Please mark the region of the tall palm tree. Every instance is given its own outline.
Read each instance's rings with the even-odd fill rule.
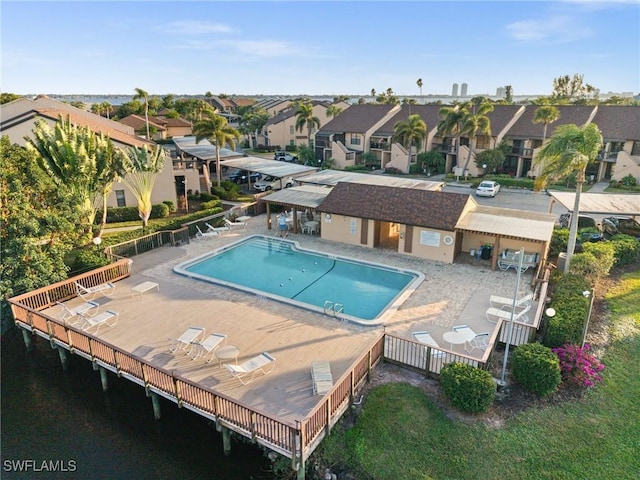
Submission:
[[[471,104],[466,107],[467,112],[462,123],[461,134],[466,134],[469,138],[469,148],[467,158],[462,172],[466,172],[475,148],[475,139],[478,133],[491,134],[491,127],[490,120],[486,114],[492,112],[494,109],[494,105],[488,101],[483,101],[479,105]]]
[[[302,131],[306,126],[307,132],[307,145],[311,148],[311,134],[314,128],[320,128],[320,121],[318,117],[314,115],[312,102],[307,102],[305,103],[300,103],[297,108],[296,113],[296,121],[295,123],[296,131]]]
[[[460,105],[443,107],[438,112],[441,119],[437,127],[438,136],[442,138],[449,136],[454,136],[454,141],[455,153],[457,158],[463,121],[467,113]]]
[[[406,121],[400,121],[395,124],[394,127],[393,139],[403,145],[408,150],[408,164],[411,165],[412,149],[412,145],[415,144],[417,153],[422,148],[422,142],[426,139],[427,133],[427,125],[417,113],[412,115],[409,115]]]
[[[215,146],[216,154],[216,168],[217,186],[220,187],[221,181],[220,148],[228,144],[235,150],[237,143],[241,138],[241,133],[236,129],[229,126],[226,118],[212,113],[209,113],[207,118],[197,122],[193,128],[193,132],[196,136],[196,144],[204,139],[208,139]],[[210,188],[209,165],[208,160],[203,167],[203,173],[207,184],[207,188]]]
[[[107,119],[110,119],[110,114],[112,110],[113,112],[113,106],[107,101],[101,103],[102,107],[102,110],[106,113]]]
[[[87,128],[83,128],[72,124],[68,116],[64,119],[60,115],[53,131],[45,121],[41,120],[36,121],[33,137],[25,137],[27,148],[36,152],[37,156],[37,161],[41,168],[46,171],[59,188],[63,188],[71,192],[78,203],[78,208],[84,221],[84,227],[85,233],[89,233],[94,222],[96,211],[95,200],[100,188],[100,181],[96,164],[96,154],[104,144],[104,137],[98,136]]]
[[[144,100],[145,115],[146,131],[147,135],[146,136],[147,140],[151,140],[150,135],[149,127],[148,112],[148,94],[146,91],[139,88],[135,88],[135,95],[133,96],[133,100]]]
[[[338,115],[344,110],[336,105],[331,105],[327,108],[326,112],[327,116],[331,118],[335,118]]]
[[[95,103],[91,105],[91,112],[97,115],[101,115],[104,110],[104,107],[102,103]]]
[[[577,234],[579,214],[580,197],[585,179],[587,165],[596,160],[598,153],[602,146],[603,138],[597,125],[591,123],[581,127],[571,124],[559,126],[547,144],[543,146],[535,157],[534,162],[542,166],[542,171],[537,180],[542,184],[565,177],[573,173],[576,173],[576,192],[570,225],[570,229],[567,248],[567,257],[564,268],[565,273],[569,271],[570,261],[575,249]]]
[[[423,82],[421,78],[419,78],[416,83],[419,88],[420,94],[422,97],[422,92]]]
[[[544,105],[537,107],[534,113],[533,123],[537,124],[542,123],[544,124],[543,136],[542,143],[544,144],[546,138],[548,125],[556,121],[560,118],[560,113],[559,109],[555,106],[551,105]]]
[[[143,232],[146,227],[151,213],[152,208],[151,197],[157,175],[163,169],[165,160],[165,150],[159,145],[155,145],[150,151],[145,148],[129,147],[123,159],[123,170],[127,173],[121,179],[138,201],[138,208],[139,216],[143,223]]]

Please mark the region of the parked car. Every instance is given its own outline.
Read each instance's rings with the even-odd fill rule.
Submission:
[[[260,180],[262,176],[262,174],[255,172],[249,172],[245,170],[236,170],[230,174],[227,178],[228,180],[237,184],[247,184],[250,178],[251,183],[254,183]]]
[[[601,228],[593,217],[581,215],[578,216],[578,241],[583,243],[586,242],[596,242],[604,240]],[[566,213],[559,216],[559,223],[562,228],[569,228],[571,220],[571,213]]]
[[[294,184],[294,179],[291,177],[284,177],[282,178],[270,176],[266,176],[254,184],[254,189],[262,192],[272,190],[277,190],[281,189],[281,184],[283,188],[291,188]]]
[[[495,181],[482,181],[478,186],[476,190],[476,196],[493,197],[499,192],[500,188],[500,184]]]
[[[292,162],[297,162],[298,157],[290,154],[290,153],[283,151],[276,151],[274,155],[274,159],[279,161]]]
[[[618,234],[624,234],[632,236],[639,240],[640,240],[640,223],[633,218],[625,217],[607,217],[603,219],[602,224],[603,230],[606,235],[611,236]]]

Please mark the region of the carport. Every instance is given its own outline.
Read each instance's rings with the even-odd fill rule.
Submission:
[[[304,184],[326,186],[334,186],[341,182],[387,186],[391,187],[410,188],[422,190],[441,191],[446,183],[439,181],[432,181],[409,178],[405,178],[398,176],[361,173],[338,170],[327,169],[306,176],[299,181]]]
[[[223,167],[230,167],[271,176],[277,178],[292,177],[297,180],[302,176],[307,175],[318,170],[316,167],[302,165],[280,161],[261,158],[259,157],[246,156],[246,157],[231,159],[220,162]]]
[[[474,209],[467,212],[458,220],[455,230],[463,233],[461,252],[470,252],[477,249],[482,245],[491,245],[492,249],[491,262],[491,269],[496,270],[499,255],[506,249],[518,250],[523,247],[526,253],[538,253],[541,260],[537,268],[541,268],[546,257],[553,232],[556,216],[553,214],[502,208],[477,205]]]
[[[594,193],[583,193],[580,195],[579,214],[607,214],[617,216],[629,216],[633,217],[640,216],[640,194],[616,194]],[[556,201],[568,209],[569,212],[573,212],[576,194],[572,192],[548,192],[551,197],[549,208],[550,213]]]
[[[266,203],[267,207],[267,228],[272,229],[271,212],[271,205],[278,205],[291,210],[293,219],[293,229],[294,233],[298,233],[298,222],[299,214],[307,210],[316,210],[332,189],[329,187],[321,187],[317,186],[303,185],[277,191],[264,196],[260,200]]]

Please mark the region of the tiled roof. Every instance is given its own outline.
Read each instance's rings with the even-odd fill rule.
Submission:
[[[296,108],[290,107],[278,113],[272,117],[266,122],[265,126],[267,126],[279,123],[291,117],[295,117],[296,113]],[[314,100],[310,102],[314,107],[320,105],[324,106],[326,109],[329,105],[327,102]]]
[[[534,124],[533,120],[537,106],[530,104],[522,115],[508,131],[506,134],[509,137],[522,138],[541,139],[544,131],[544,124]],[[566,124],[573,124],[581,126],[586,124],[595,107],[593,106],[584,106],[564,105],[557,107],[560,113],[559,119],[548,126],[547,133],[547,138],[551,137],[558,126]]]
[[[342,215],[404,224],[449,231],[453,231],[459,218],[468,202],[476,202],[467,194],[439,192],[406,188],[400,188],[340,182],[332,190],[318,208],[322,212]]]
[[[146,129],[146,123],[145,118],[134,114],[132,114],[119,120],[119,122],[132,127],[134,130],[138,131]],[[150,116],[149,119],[149,125],[154,127],[158,130],[162,131],[166,130],[164,122],[158,122],[153,120],[160,120]]]
[[[346,132],[363,133],[367,131],[371,128],[394,108],[394,105],[362,104],[364,105],[352,105],[330,121],[320,129],[318,130],[317,134],[345,133]]]
[[[599,106],[596,114],[592,122],[596,124],[600,129],[605,141],[630,141],[628,140],[640,141],[640,106]]]

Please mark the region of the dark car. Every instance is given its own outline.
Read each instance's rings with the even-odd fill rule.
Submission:
[[[255,183],[257,181],[261,179],[262,175],[256,172],[252,172],[249,176],[249,172],[245,170],[236,170],[229,175],[228,180],[237,184],[247,184],[250,177],[251,183]]]
[[[632,236],[639,240],[640,240],[640,224],[636,219],[625,217],[605,217],[602,222],[603,230],[606,235],[611,236],[618,234],[623,234]]]
[[[594,218],[587,216],[579,215],[578,220],[578,242],[596,242],[604,240],[604,238],[601,229]],[[570,228],[571,213],[561,214],[559,220],[560,226],[563,228]]]

